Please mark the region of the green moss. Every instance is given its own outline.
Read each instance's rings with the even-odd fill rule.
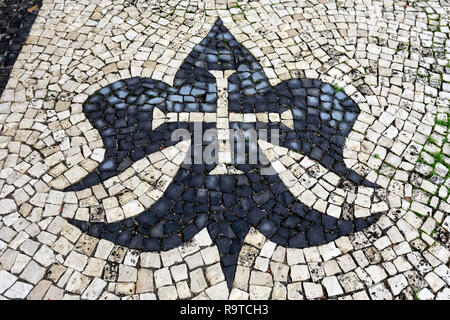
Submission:
[[[445,164],[443,163],[445,163],[444,156],[443,154],[439,152],[436,152],[431,154],[433,157],[436,163],[437,162]]]
[[[431,136],[427,137],[426,141],[429,143],[433,143],[436,144],[436,140],[432,137]]]
[[[342,88],[337,85],[333,85],[334,91],[335,93],[343,91],[343,88]]]
[[[444,126],[448,128],[450,128],[450,117],[448,117],[447,120],[441,120],[437,119],[435,120],[435,124],[438,125]]]
[[[236,2],[235,6],[233,7],[238,8],[240,9],[245,20],[247,20],[247,19],[244,8],[237,2]]]

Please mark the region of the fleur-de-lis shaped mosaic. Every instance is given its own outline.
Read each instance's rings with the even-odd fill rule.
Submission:
[[[184,60],[175,76],[173,86],[148,78],[131,78],[114,82],[91,95],[84,104],[83,110],[93,127],[100,132],[106,151],[103,162],[93,171],[79,182],[68,187],[65,191],[79,191],[99,184],[122,173],[133,164],[149,155],[174,145],[172,134],[176,129],[185,129],[192,133],[195,125],[201,122],[202,130],[213,129],[221,130],[236,129],[266,129],[269,137],[272,131],[278,130],[279,148],[293,151],[351,184],[369,189],[378,187],[347,167],[343,160],[344,143],[360,111],[356,103],[342,91],[334,90],[333,86],[316,79],[291,79],[272,86],[257,59],[232,36],[219,18],[209,33]],[[143,251],[164,251],[172,249],[190,240],[206,226],[211,238],[218,248],[222,266],[228,286],[232,286],[238,258],[243,242],[251,227],[255,228],[276,244],[293,248],[302,248],[324,244],[367,227],[378,219],[379,213],[353,218],[335,217],[305,202],[282,178],[277,170],[263,174],[267,166],[262,164],[238,163],[234,157],[221,157],[224,141],[219,141],[219,154],[216,162],[210,164],[185,161],[181,164],[173,179],[156,202],[135,216],[111,223],[69,220],[91,236],[109,240],[119,245]],[[186,157],[194,158],[196,150],[193,140]],[[261,148],[262,143],[247,141],[247,147]],[[300,181],[301,190],[311,189]],[[258,135],[258,142],[269,138]],[[333,207],[344,207],[345,203],[341,204]]]

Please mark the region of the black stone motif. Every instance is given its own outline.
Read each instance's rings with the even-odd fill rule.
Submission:
[[[33,24],[37,15],[38,10],[42,3],[42,0],[5,0],[0,2],[0,97],[8,81],[11,70],[19,54]]]
[[[215,112],[217,99],[216,80],[207,70],[237,70],[229,79],[229,111],[242,113],[257,112],[282,112],[290,108],[294,117],[294,131],[280,123],[230,123],[230,128],[264,129],[280,131],[280,145],[315,159],[329,170],[354,183],[374,188],[378,187],[347,167],[343,160],[343,145],[360,111],[354,101],[342,92],[336,92],[331,85],[315,79],[293,79],[271,86],[260,65],[244,46],[237,42],[219,19],[210,32],[185,59],[175,77],[173,88],[163,82],[145,78],[132,78],[115,82],[97,91],[84,103],[83,110],[91,123],[100,133],[106,149],[105,159],[99,167],[78,183],[68,187],[65,191],[78,191],[95,185],[122,172],[136,161],[152,153],[176,143],[170,139],[174,129],[183,128],[193,131],[193,122],[165,123],[152,131],[152,118],[154,107],[164,112]],[[208,175],[215,165],[196,164],[190,165],[183,164],[162,197],[152,206],[137,216],[114,223],[99,223],[74,220],[69,221],[94,237],[110,240],[119,245],[144,251],[159,251],[172,249],[193,238],[202,228],[207,227],[212,239],[218,247],[222,266],[228,285],[232,286],[239,253],[246,235],[252,225],[273,242],[286,247],[301,248],[320,245],[365,228],[377,220],[378,214],[365,219],[343,220],[320,213],[295,199],[277,175],[261,175],[262,165],[236,164],[235,167],[245,173],[237,175]],[[203,123],[203,129],[215,128],[216,123]]]

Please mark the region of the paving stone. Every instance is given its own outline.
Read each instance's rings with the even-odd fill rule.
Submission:
[[[116,284],[115,289],[114,291],[116,295],[121,296],[127,296],[131,295],[135,293],[135,283],[130,283],[122,282]]]
[[[396,296],[402,292],[402,290],[408,286],[408,282],[405,276],[401,274],[398,275],[390,278],[387,281],[392,292],[394,296]]]
[[[11,274],[4,270],[0,270],[0,293],[2,293],[6,291],[17,279],[17,277]]]
[[[119,266],[119,270],[118,281],[121,282],[136,282],[137,280],[137,269],[129,266],[121,265]]]
[[[308,266],[306,265],[296,265],[291,267],[290,274],[291,279],[295,282],[298,281],[304,281],[310,279],[310,275]]]
[[[150,252],[141,254],[140,265],[145,268],[160,268],[161,264],[161,262],[159,254]]]
[[[31,260],[25,268],[23,272],[21,273],[20,278],[25,280],[33,284],[37,284],[44,276],[45,272],[45,268],[42,267],[38,265],[35,261]]]
[[[206,268],[206,277],[208,281],[211,285],[214,285],[225,280],[220,263],[216,263],[215,265],[210,266]],[[180,273],[179,271],[178,276],[184,277],[182,278],[187,279],[187,271],[188,270],[184,269],[184,274],[182,270]]]
[[[229,299],[232,300],[246,300],[249,298],[249,294],[248,293],[236,288],[233,288],[230,293]]]
[[[95,300],[99,298],[102,292],[107,285],[107,283],[99,278],[95,278],[89,285],[85,291],[83,293],[81,297],[83,299],[91,300]]]
[[[417,298],[420,300],[433,300],[435,296],[434,295],[429,289],[425,288],[424,288],[417,293]]]
[[[104,292],[99,299],[100,300],[119,300],[121,299],[117,296],[113,294],[108,292]]]
[[[45,246],[42,246],[34,256],[34,259],[38,262],[45,267],[47,267],[51,265],[55,260],[55,256],[53,250],[52,250],[48,247],[44,245]]]
[[[224,300],[228,299],[229,294],[229,290],[226,282],[224,281],[222,282],[217,284],[213,286],[206,289],[205,292],[211,300]]]
[[[4,294],[5,297],[12,299],[24,299],[29,293],[32,290],[33,286],[24,282],[16,281],[13,286],[7,290]]]
[[[252,300],[265,300],[269,299],[272,288],[265,286],[254,285],[250,285],[249,288],[249,299]]]
[[[161,300],[176,300],[178,296],[177,291],[175,286],[166,286],[158,289],[158,296],[159,296]]]
[[[302,283],[300,282],[295,282],[297,283],[292,283],[287,285],[288,297],[289,300],[302,300],[304,299],[302,287]]]
[[[63,275],[67,268],[66,268],[58,263],[54,263],[49,269],[46,273],[46,277],[50,280],[55,281],[53,282],[58,282],[58,281],[62,275]]]
[[[161,259],[164,266],[170,266],[178,262],[181,262],[182,260],[178,250],[174,249],[173,249],[166,252],[161,252]]]
[[[18,254],[10,271],[14,274],[20,274],[29,262],[32,259],[26,255],[20,254]]]
[[[207,265],[215,263],[219,261],[220,259],[219,253],[216,247],[209,247],[204,249],[201,252],[203,260]]]
[[[429,272],[424,278],[427,282],[433,291],[436,292],[446,285],[444,281],[437,276],[436,273],[432,272]]]
[[[3,199],[1,200],[0,201],[0,215],[2,215],[14,212],[17,208],[17,206],[13,199]]]
[[[312,299],[321,298],[324,296],[323,292],[322,287],[320,284],[317,284],[309,282],[304,282],[303,285],[304,291],[307,298],[308,299]]]
[[[153,277],[153,273],[151,270],[145,269],[140,269],[139,268],[137,277],[138,277],[136,285],[136,293],[143,293],[152,292],[154,289]]]
[[[90,283],[90,279],[87,277],[77,272],[74,272],[70,278],[67,283],[66,290],[72,293],[81,295]]]
[[[247,291],[250,275],[250,269],[246,267],[238,265],[236,269],[235,276],[234,286],[244,291]]]
[[[100,259],[94,258],[90,258],[88,261],[87,265],[83,272],[85,275],[97,277],[101,277],[102,274],[106,263],[105,261]]]
[[[177,282],[176,286],[177,290],[178,296],[180,299],[186,299],[191,297],[191,295],[192,295],[187,282],[185,281],[180,281],[182,282]]]
[[[289,248],[287,250],[287,261],[289,265],[294,265],[298,264],[305,263],[305,259],[303,253],[303,252],[301,249]]]
[[[346,293],[351,292],[353,292],[364,288],[363,284],[360,281],[357,276],[354,272],[351,272],[338,276],[338,280],[341,285]]]
[[[194,293],[198,293],[204,290],[207,286],[207,284],[202,270],[201,269],[197,269],[189,273],[190,274],[191,290]]]
[[[154,273],[155,280],[155,284],[157,288],[159,288],[163,286],[170,285],[172,284],[172,280],[169,268],[165,268],[157,270]]]
[[[46,280],[41,280],[31,291],[27,297],[28,300],[42,300],[44,297],[47,291],[50,287],[52,283],[50,281]]]
[[[447,266],[443,265],[441,265],[434,269],[434,271],[442,280],[446,282],[447,285],[449,285],[450,281],[450,270]]]
[[[287,280],[289,269],[289,267],[284,264],[277,263],[275,262],[271,262],[270,264],[270,268],[272,275],[273,273],[274,279],[275,281],[286,282]]]
[[[370,276],[372,280],[376,283],[380,282],[386,278],[387,278],[387,275],[385,271],[382,267],[374,265],[366,268],[365,270]]]
[[[44,300],[62,300],[64,296],[64,290],[52,285],[49,289],[44,297]]]
[[[444,289],[436,295],[436,300],[450,300],[450,288],[446,288]]]
[[[322,267],[325,273],[325,275],[330,276],[340,273],[341,271],[338,264],[335,260],[331,260],[329,261],[325,261],[322,265]]]
[[[88,259],[86,256],[81,254],[74,251],[71,251],[64,263],[65,266],[72,268],[79,271],[83,271],[84,268],[87,263]]]
[[[330,276],[332,277],[327,277],[322,280],[322,283],[326,290],[328,296],[331,297],[339,295],[344,293],[336,277],[334,276]]]
[[[287,290],[286,286],[279,282],[275,282],[273,287],[271,299],[274,300],[285,300],[287,296]]]
[[[409,261],[419,272],[419,273],[423,275],[430,271],[431,271],[432,268],[418,252],[412,252],[406,255]]]
[[[353,299],[356,300],[370,300],[369,296],[368,295],[365,291],[361,291],[354,293],[352,296]]]
[[[383,283],[379,283],[369,288],[369,293],[372,299],[375,300],[390,300],[392,299],[392,295],[389,291],[384,285]]]

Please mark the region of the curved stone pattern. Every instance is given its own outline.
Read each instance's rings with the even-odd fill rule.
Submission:
[[[99,131],[106,149],[104,160],[97,169],[75,184],[68,186],[64,191],[79,191],[96,185],[123,172],[135,162],[177,142],[170,139],[175,129],[185,129],[194,133],[194,123],[181,121],[162,123],[155,128],[153,114],[165,114],[216,113],[218,109],[218,90],[212,70],[232,70],[228,80],[228,113],[233,114],[254,114],[255,120],[237,122],[230,118],[229,125],[231,129],[256,130],[266,129],[268,138],[274,130],[278,130],[280,146],[306,155],[346,181],[373,188],[377,186],[346,167],[342,157],[343,145],[359,113],[357,104],[342,91],[335,91],[331,85],[315,79],[292,79],[272,87],[256,59],[230,33],[219,18],[210,32],[185,59],[175,77],[173,88],[162,82],[144,78],[132,78],[115,82],[99,90],[84,103],[83,110],[93,127]],[[245,164],[234,164],[241,174],[233,175],[210,175],[217,163],[183,165],[163,194],[152,206],[135,217],[128,218],[120,222],[106,223],[85,222],[73,219],[69,221],[92,236],[109,240],[119,245],[145,251],[169,250],[189,240],[206,226],[219,251],[222,265],[229,287],[233,284],[235,269],[243,241],[251,226],[256,227],[270,240],[282,246],[301,248],[320,245],[365,228],[376,221],[380,214],[349,220],[341,219],[322,213],[303,203],[287,187],[277,174],[262,175],[263,164]],[[255,118],[257,113],[274,113],[280,115],[288,109],[292,115],[292,129],[281,122],[263,122]],[[189,154],[193,164],[197,149],[193,140]],[[218,118],[216,123],[203,123],[203,131],[218,127]]]

